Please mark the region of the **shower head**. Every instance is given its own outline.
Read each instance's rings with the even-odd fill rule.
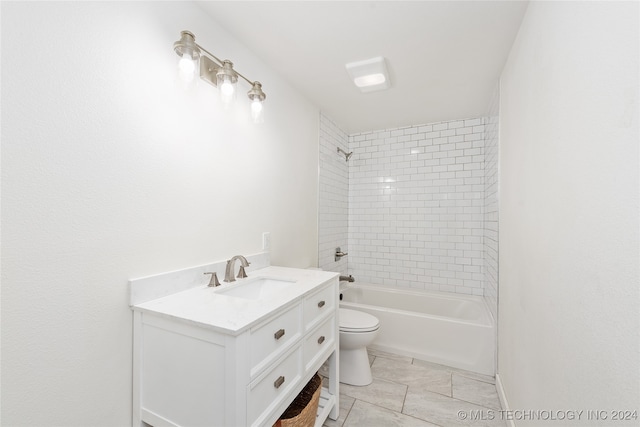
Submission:
[[[353,152],[348,153],[343,150],[339,147],[337,147],[337,152],[343,154],[345,157],[345,161],[347,161],[348,162],[353,153]]]

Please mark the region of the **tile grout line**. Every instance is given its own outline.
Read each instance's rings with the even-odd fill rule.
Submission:
[[[468,379],[480,382],[487,384],[494,385],[495,387],[495,383],[494,381],[493,383],[488,380],[480,379],[475,377],[471,375],[466,375],[463,373],[458,372],[454,371],[451,371],[452,374],[456,374],[467,379]],[[495,377],[494,380],[495,381]]]
[[[340,424],[340,427],[343,427],[347,421],[347,419],[349,416],[357,399],[354,398],[353,402],[352,402],[347,411],[347,413],[344,418],[342,424]]]
[[[403,399],[401,408],[400,413],[404,414],[404,409],[409,389],[409,385],[407,384],[405,384],[406,387]],[[411,365],[413,365],[413,363],[414,359],[412,357],[411,361]]]
[[[450,382],[451,386],[450,393],[451,398],[453,398],[454,394],[453,393],[453,372],[450,372]]]
[[[451,382],[452,389],[451,392],[451,398],[459,401],[464,402],[471,404],[490,410],[496,410],[496,409],[485,406],[485,405],[474,402],[469,401],[459,398],[453,396],[453,377],[452,375]],[[473,379],[475,378],[463,377],[466,378],[466,379],[479,382],[493,386],[494,390],[495,388],[497,394],[497,388],[495,384],[487,383],[479,380]],[[500,401],[498,398],[498,402],[500,405],[500,410],[502,409],[501,406],[502,406]]]

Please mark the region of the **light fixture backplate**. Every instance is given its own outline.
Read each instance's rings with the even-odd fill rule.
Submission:
[[[200,61],[200,78],[215,87],[217,87],[217,71],[221,66],[206,56],[201,54]]]

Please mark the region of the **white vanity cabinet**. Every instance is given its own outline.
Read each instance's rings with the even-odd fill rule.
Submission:
[[[338,415],[338,280],[336,274],[324,272],[312,273],[313,280],[303,274],[304,270],[277,268],[276,272],[283,276],[286,272],[299,274],[296,284],[267,301],[249,301],[217,294],[213,288],[198,288],[131,307],[134,311],[134,381],[133,426],[174,426],[271,426],[324,363],[329,360],[329,377],[322,391],[316,426],[321,426],[328,416],[335,420]],[[207,312],[218,309],[218,315]]]

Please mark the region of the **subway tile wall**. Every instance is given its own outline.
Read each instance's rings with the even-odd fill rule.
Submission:
[[[484,224],[484,296],[494,319],[497,319],[498,275],[498,219],[499,171],[498,167],[499,163],[499,86],[493,94],[489,109],[489,114],[485,121],[485,146],[484,185],[485,183]]]
[[[359,282],[396,287],[405,287],[479,295],[483,295],[483,265],[484,249],[483,243],[484,173],[484,118],[473,118],[349,135],[349,150],[354,152],[348,166],[348,239],[349,245],[348,270]]]
[[[334,256],[336,247],[340,247],[343,252],[349,252],[348,237],[348,166],[344,156],[337,152],[338,147],[348,153],[348,135],[344,132],[329,118],[321,113],[320,120],[320,145],[319,192],[319,255],[318,266],[324,270],[340,272],[347,275],[348,256],[336,262]]]

